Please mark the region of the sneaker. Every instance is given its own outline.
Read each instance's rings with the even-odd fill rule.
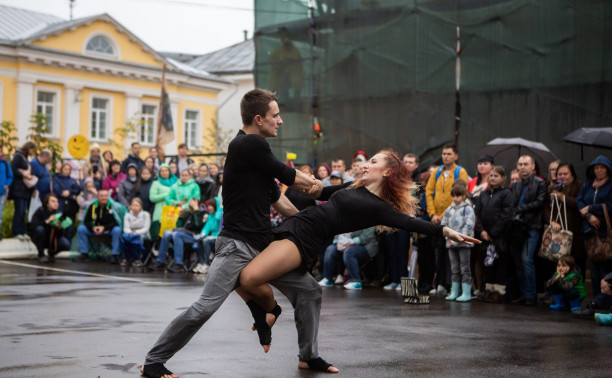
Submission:
[[[113,265],[119,264],[119,260],[117,256],[118,255],[111,255],[111,257],[109,258],[109,262],[112,266]]]
[[[184,265],[182,264],[173,263],[173,264],[167,267],[166,266],[166,270],[172,273],[186,273],[187,271]]]
[[[200,268],[199,271],[199,272],[203,274],[207,274],[207,273],[209,269],[209,265],[205,263],[202,263]]]
[[[142,267],[144,266],[143,262],[139,259],[138,259],[134,261],[133,260],[132,265],[134,267]]]
[[[596,313],[594,315],[595,320],[598,324],[607,325],[612,325],[612,314]]]
[[[160,262],[156,260],[153,260],[149,265],[149,269],[154,270],[164,270],[166,265],[165,262]]]
[[[47,256],[43,255],[44,256],[39,256],[38,258],[38,262],[41,263],[48,263],[49,261]]]
[[[345,284],[344,283],[344,276],[342,274],[338,274],[336,278],[334,284],[339,285]]]
[[[200,269],[202,264],[198,263],[191,271],[194,273],[200,273],[199,269]]]
[[[437,290],[434,288],[429,291],[429,295],[433,295],[432,296],[437,294]]]
[[[401,283],[398,283],[396,287],[396,291],[400,291],[400,292],[402,291],[402,287]]]
[[[396,290],[396,289],[398,285],[395,283],[393,282],[383,287],[384,290]]]
[[[78,257],[75,261],[78,262],[87,262],[89,261],[89,257],[87,253],[80,253]]]
[[[120,263],[121,266],[125,266],[129,265],[129,263],[127,259],[122,259]],[[112,262],[111,263],[112,265]]]
[[[474,296],[478,297],[484,294],[483,292],[479,290],[475,290],[473,294],[474,294]]]
[[[447,291],[445,287],[439,284],[436,290],[435,295],[444,296],[448,295],[447,294]]]
[[[319,280],[319,285],[323,287],[330,287],[334,286],[334,283],[330,281],[326,278],[323,278],[320,282]]]
[[[362,288],[362,283],[360,282],[350,282],[344,285],[345,290],[346,289],[351,290],[361,290]]]

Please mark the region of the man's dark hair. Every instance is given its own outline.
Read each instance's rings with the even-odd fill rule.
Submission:
[[[188,149],[188,147],[186,143],[182,143],[178,145],[178,149],[184,148]]]
[[[404,158],[414,158],[416,163],[418,164],[420,161],[419,156],[414,153],[408,153],[404,155]]]
[[[454,144],[448,143],[443,146],[443,150],[448,149],[452,149],[455,154],[458,154],[458,150],[456,145]]]
[[[250,125],[253,121],[254,117],[258,115],[265,117],[266,114],[270,109],[269,103],[277,100],[276,94],[267,90],[256,88],[246,93],[243,97],[240,104],[241,116],[243,125]]]
[[[135,145],[140,145],[140,143],[138,142],[133,142],[131,145],[132,149]]]

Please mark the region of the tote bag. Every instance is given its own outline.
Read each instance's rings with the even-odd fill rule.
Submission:
[[[160,232],[158,236],[163,237],[164,232],[173,230],[176,226],[180,214],[179,211],[180,207],[168,206],[163,206],[162,211]]]
[[[565,196],[562,202],[564,218],[561,217],[561,207],[556,193],[554,193],[554,200],[552,206],[549,224],[545,229],[543,234],[541,247],[539,252],[539,256],[555,262],[562,256],[570,255],[573,237],[573,233],[568,229],[566,205]],[[553,229],[551,224],[555,208],[557,209],[557,216],[556,221],[561,225],[561,229],[556,232]]]

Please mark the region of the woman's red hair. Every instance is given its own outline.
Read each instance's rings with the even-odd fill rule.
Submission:
[[[399,158],[396,152],[391,149],[382,150],[377,153],[384,155],[387,168],[391,169],[389,175],[384,177],[379,195],[381,199],[392,205],[397,211],[411,216],[415,216],[418,206],[418,199],[412,194],[416,192],[418,185],[411,180],[409,172],[406,167]],[[395,230],[385,226],[377,226],[377,231],[390,232]],[[363,187],[364,185],[360,178],[350,187]]]

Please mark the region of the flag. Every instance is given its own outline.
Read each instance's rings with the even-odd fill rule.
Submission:
[[[159,109],[157,123],[156,146],[162,146],[167,144],[175,139],[169,97],[166,88],[166,83],[165,76],[166,66],[164,65],[162,73],[162,85]]]

